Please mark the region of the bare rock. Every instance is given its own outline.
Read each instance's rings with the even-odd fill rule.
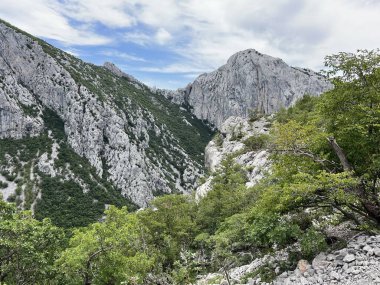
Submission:
[[[304,273],[309,269],[310,265],[308,261],[306,260],[299,260],[297,266],[297,267],[301,273],[302,274]]]
[[[349,263],[350,263],[356,260],[356,258],[354,254],[347,254],[343,259],[344,262]]]
[[[253,49],[249,49],[237,53],[230,57],[225,65],[210,73],[202,74],[184,89],[177,90],[177,94],[170,95],[175,101],[189,105],[196,116],[213,124],[220,129],[226,119],[233,116],[248,118],[251,111],[258,111],[265,114],[271,114],[277,111],[282,107],[289,107],[306,94],[318,95],[333,87],[323,76],[308,69],[290,67],[281,59],[262,54]]]

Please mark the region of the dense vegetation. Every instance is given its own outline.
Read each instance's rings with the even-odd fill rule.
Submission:
[[[228,268],[248,262],[253,258],[271,252],[275,249],[290,247],[290,259],[279,266],[281,271],[293,266],[299,258],[309,259],[319,252],[345,241],[330,240],[325,230],[328,226],[350,221],[352,227],[372,233],[380,231],[379,181],[380,175],[380,56],[377,52],[360,51],[356,54],[343,53],[325,58],[335,88],[318,98],[306,96],[293,107],[278,113],[270,135],[246,141],[246,151],[253,151],[264,146],[271,152],[272,172],[255,187],[247,188],[244,169],[235,163],[232,155],[225,160],[212,182],[212,190],[197,204],[191,196],[172,195],[156,198],[149,209],[129,214],[126,208],[111,207],[106,211],[104,220],[85,227],[64,232],[52,224],[50,220],[37,221],[31,217],[30,213],[16,210],[14,206],[0,202],[0,282],[11,284],[190,284],[198,274],[220,270],[227,272]],[[251,274],[260,274],[265,281],[275,277],[274,269],[267,265]],[[299,248],[291,246],[299,243]]]

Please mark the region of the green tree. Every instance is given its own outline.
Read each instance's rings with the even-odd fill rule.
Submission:
[[[324,121],[326,129],[333,135],[329,139],[330,144],[345,171],[351,171],[353,176],[358,179],[357,186],[346,189],[345,193],[353,193],[357,198],[357,204],[349,207],[352,214],[366,219],[380,227],[379,179],[380,177],[380,55],[379,50],[368,51],[359,49],[356,54],[352,53],[342,53],[326,57],[326,66],[330,68],[328,75],[332,77],[335,88],[324,95],[320,103],[320,113]]]
[[[153,200],[151,204],[151,208],[146,209],[137,214],[139,219],[148,229],[149,233],[146,237],[148,243],[155,247],[160,254],[157,259],[157,263],[161,265],[163,270],[172,270],[175,262],[180,260],[185,253],[191,249],[192,243],[198,231],[195,221],[196,207],[195,203],[190,196],[180,195],[166,195]]]
[[[332,78],[335,88],[325,94],[320,103],[320,113],[323,118],[327,131],[332,133],[336,141],[343,150],[349,164],[348,168],[352,168],[357,175],[368,174],[373,179],[378,179],[380,170],[379,168],[380,138],[380,56],[379,51],[372,51],[360,50],[356,54],[346,53],[341,53],[326,57],[326,64],[330,69],[328,73]]]
[[[65,239],[64,232],[60,229],[54,226],[48,218],[42,221],[38,221],[33,218],[30,211],[17,211],[14,205],[2,202],[0,198],[0,283],[13,284],[41,284],[46,283],[50,280],[52,285],[57,273],[54,263],[65,244]]]
[[[144,239],[147,230],[139,221],[135,214],[129,214],[125,206],[121,209],[112,206],[105,213],[105,221],[92,224],[85,228],[74,230],[73,236],[69,242],[69,246],[62,254],[60,258],[57,262],[57,266],[61,270],[65,284],[120,284],[122,281],[125,284],[141,284],[153,266],[155,259],[155,255],[154,251],[150,251]]]
[[[379,188],[378,183],[380,171],[380,54],[376,51],[358,51],[357,54],[342,53],[326,57],[326,64],[330,69],[327,75],[332,76],[334,88],[319,98],[302,100],[289,110],[287,114],[281,113],[280,120],[275,126],[273,132],[274,141],[272,150],[274,163],[273,174],[268,186],[277,189],[272,191],[276,198],[264,193],[260,203],[271,203],[272,207],[278,207],[280,212],[289,211],[293,208],[313,207],[338,210],[343,216],[354,221],[359,225],[379,227],[380,223]]]
[[[206,231],[210,234],[214,234],[219,225],[227,218],[243,210],[243,208],[249,204],[249,199],[245,199],[245,195],[248,193],[245,184],[247,180],[246,175],[241,166],[236,163],[232,157],[228,157],[223,161],[220,169],[212,182],[212,188],[205,197],[201,199],[198,206],[197,221],[202,230]]]

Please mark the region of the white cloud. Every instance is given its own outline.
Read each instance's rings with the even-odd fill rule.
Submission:
[[[160,67],[143,67],[139,69],[139,70],[147,72],[164,73],[202,73],[207,71],[210,70],[201,66],[197,66],[192,64],[183,63],[185,64],[179,63],[175,63],[166,66]]]
[[[118,28],[124,28],[135,24],[136,20],[133,15],[133,12],[138,8],[126,0],[107,0],[103,1],[99,0],[63,0],[60,6],[63,15],[70,18],[83,22],[90,23],[98,22],[109,27]]]
[[[60,13],[60,5],[58,2],[50,0],[36,0],[32,1],[24,0],[0,0],[0,18],[8,21],[19,28],[39,37],[43,37],[57,40],[69,45],[101,45],[110,43],[110,39],[98,34],[84,26],[76,28],[69,24],[69,20]]]
[[[161,45],[163,45],[167,43],[172,39],[172,35],[165,29],[163,28],[159,28],[155,35],[156,42]]]
[[[142,46],[151,45],[155,44],[164,45],[168,43],[172,40],[172,36],[166,29],[162,28],[158,28],[156,32],[154,33],[149,34],[145,32],[129,32],[125,33],[123,38],[125,42],[131,42]]]
[[[194,62],[201,65],[206,69],[213,69],[226,62],[227,58],[237,51],[249,48],[255,48],[261,52],[282,58],[290,64],[318,69],[322,67],[324,55],[344,51],[353,51],[359,48],[365,48],[372,49],[380,46],[380,3],[372,0],[337,0],[333,1],[325,0],[311,0],[307,1],[289,0],[269,0],[265,1],[239,0],[228,0],[208,1],[198,0],[176,1],[167,0],[162,2],[166,3],[165,18],[160,16],[159,4],[144,3],[146,11],[140,15],[136,15],[137,20],[153,28],[164,27],[173,37],[168,48],[180,55],[180,60],[183,65],[189,65]],[[174,70],[172,64],[160,70]]]
[[[158,45],[158,49],[175,55],[166,60],[166,66],[159,68],[146,66],[145,71],[163,73],[196,73],[214,69],[223,64],[235,52],[249,48],[254,48],[263,53],[282,58],[287,62],[293,65],[318,69],[322,67],[324,56],[341,51],[353,51],[359,48],[375,49],[380,46],[380,0],[310,0],[306,1],[292,0],[180,0],[109,0],[105,1],[95,0],[0,0],[0,16],[33,34],[56,39],[69,44],[105,44],[123,34],[120,40],[127,44],[132,42],[142,46],[145,50],[154,49]],[[103,24],[111,33],[106,36],[96,33],[94,27]],[[117,35],[112,33],[113,29],[117,29]]]
[[[78,57],[80,56],[80,51],[76,49],[70,48],[66,48],[68,49],[64,49],[65,52],[73,56]]]
[[[148,34],[140,32],[128,32],[124,35],[123,40],[126,42],[131,42],[139,45],[144,46],[151,42],[152,40],[152,36],[149,36]]]
[[[135,61],[143,62],[147,61],[143,58],[132,55],[124,52],[120,52],[116,50],[105,50],[100,52],[102,53],[100,54],[110,57],[114,57],[123,59],[129,61]]]

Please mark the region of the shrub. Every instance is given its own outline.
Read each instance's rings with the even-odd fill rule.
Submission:
[[[14,194],[12,194],[8,196],[7,201],[11,203],[14,203],[16,200],[16,195]]]
[[[236,125],[234,129],[230,140],[233,141],[239,140],[243,138],[244,136],[244,134],[242,130],[242,125],[238,125],[237,127]]]
[[[250,137],[243,141],[244,145],[245,143],[246,150],[251,151],[256,151],[265,148],[268,144],[269,139],[269,135],[265,134],[259,134]]]
[[[0,181],[0,188],[3,189],[7,188],[8,187],[8,183],[6,182]]]
[[[264,116],[263,112],[262,112],[258,110],[251,110],[253,109],[249,110],[249,122],[254,122],[258,120]]]
[[[300,242],[301,248],[301,252],[304,258],[311,260],[314,256],[320,252],[325,251],[327,248],[327,244],[325,240],[325,236],[320,232],[312,228],[310,228],[305,234],[305,235],[301,237]]]
[[[214,135],[213,140],[215,143],[217,147],[222,147],[223,143],[223,141],[222,134],[219,132],[218,132]]]

